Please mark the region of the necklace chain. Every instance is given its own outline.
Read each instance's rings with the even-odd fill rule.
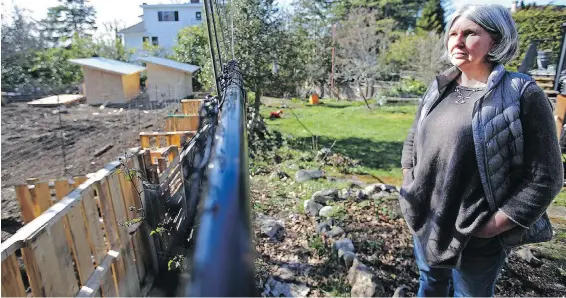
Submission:
[[[471,95],[480,90],[479,88],[475,88],[471,89],[469,94],[465,95],[463,94],[461,89],[459,85],[457,85],[455,90],[457,94],[457,100],[454,102],[458,104],[463,104],[468,100],[470,99]]]

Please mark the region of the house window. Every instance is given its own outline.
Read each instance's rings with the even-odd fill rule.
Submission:
[[[179,21],[179,18],[178,11],[159,11],[158,14],[158,21],[162,22],[175,21]]]
[[[158,41],[158,37],[154,37],[156,36],[152,37],[152,43],[154,46],[158,46],[159,45]]]
[[[145,45],[146,42],[149,42],[149,37],[148,36],[144,36],[142,39],[142,41]]]
[[[196,12],[196,20],[200,21],[202,18],[201,12]]]

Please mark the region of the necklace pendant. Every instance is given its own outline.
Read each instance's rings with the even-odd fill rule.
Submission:
[[[457,97],[459,98],[454,102],[457,104],[464,104],[466,102],[466,98],[461,97]]]

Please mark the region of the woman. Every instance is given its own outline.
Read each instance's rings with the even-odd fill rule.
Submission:
[[[414,122],[405,142],[402,155],[403,179],[400,203],[406,221],[414,236],[415,257],[420,271],[420,284],[418,296],[448,296],[451,280],[455,296],[493,296],[495,283],[506,256],[507,249],[528,242],[546,241],[553,236],[545,210],[561,189],[563,182],[563,170],[551,105],[544,93],[529,76],[505,71],[504,65],[515,56],[517,49],[517,31],[509,11],[500,5],[473,5],[460,8],[448,23],[444,40],[447,54],[453,67],[437,77],[421,100]]]

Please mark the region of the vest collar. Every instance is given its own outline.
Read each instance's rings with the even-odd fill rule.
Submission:
[[[460,69],[455,66],[453,66],[436,77],[437,87],[438,90],[442,90],[444,88],[453,81],[457,79],[461,74]],[[500,82],[503,77],[505,73],[505,67],[501,64],[497,64],[492,71],[488,78],[487,83],[487,89],[488,91],[492,89]]]

